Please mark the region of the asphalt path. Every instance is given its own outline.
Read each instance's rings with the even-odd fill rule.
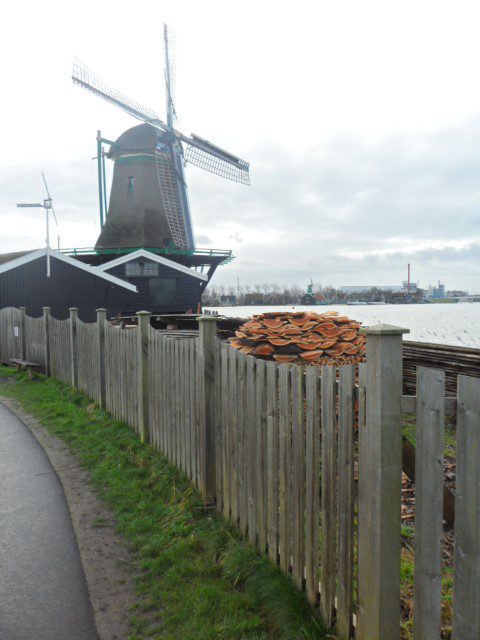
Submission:
[[[24,423],[0,402],[0,640],[98,640],[92,611],[74,532],[62,487],[45,453]]]

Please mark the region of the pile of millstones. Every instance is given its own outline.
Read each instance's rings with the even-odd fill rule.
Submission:
[[[231,346],[245,354],[268,360],[274,360],[281,364],[291,363],[320,365],[331,364],[354,364],[365,360],[365,336],[359,333],[361,323],[355,321],[334,311],[330,311],[322,314],[311,312],[275,312],[256,315],[241,326],[235,333],[235,338],[230,339]]]

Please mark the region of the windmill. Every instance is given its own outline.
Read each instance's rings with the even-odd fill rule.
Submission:
[[[228,152],[197,135],[186,136],[174,127],[177,117],[175,102],[175,71],[170,44],[171,32],[164,24],[164,43],[166,102],[166,123],[154,111],[139,104],[103,82],[78,60],[74,60],[73,82],[123,110],[144,124],[130,129],[115,141],[103,140],[110,145],[109,157],[116,161],[114,171],[108,215],[100,236],[95,248],[127,246],[162,246],[169,240],[178,249],[195,250],[195,244],[184,167],[189,163],[222,177],[249,186],[249,163]],[[100,168],[101,142],[99,146],[99,185],[101,189]],[[105,205],[105,199],[100,197],[101,207]]]

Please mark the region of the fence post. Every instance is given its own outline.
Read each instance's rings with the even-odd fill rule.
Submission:
[[[408,333],[408,329],[381,324],[365,330],[367,338],[366,409],[366,424],[359,433],[363,467],[359,469],[360,488],[359,509],[358,590],[359,594],[358,619],[358,640],[394,640],[400,636],[401,485],[402,463],[402,397],[403,375],[402,352],[402,334]]]
[[[215,403],[215,339],[217,331],[217,319],[213,316],[204,316],[199,319],[199,349],[200,417],[199,451],[200,487],[205,503],[211,503],[215,502],[216,486],[216,464]]]
[[[78,308],[73,307],[69,309],[70,315],[69,323],[70,337],[70,352],[71,374],[71,383],[74,389],[78,388],[78,362],[77,339],[77,330]]]
[[[98,363],[99,401],[99,405],[102,409],[106,409],[106,385],[105,362],[105,342],[106,320],[106,309],[101,308],[96,310],[97,316]]]
[[[19,329],[20,335],[20,359],[26,360],[26,338],[25,334],[26,324],[26,307],[19,307],[20,315]]]
[[[149,373],[148,368],[149,346],[149,330],[151,313],[147,311],[141,311],[136,314],[138,319],[137,341],[138,373],[138,425],[141,443],[147,441],[149,422]]]
[[[45,370],[45,375],[50,377],[50,325],[50,314],[51,310],[50,307],[43,307],[44,338],[44,348]]]

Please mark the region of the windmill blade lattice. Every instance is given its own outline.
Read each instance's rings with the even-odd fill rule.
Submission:
[[[154,111],[144,106],[129,98],[124,94],[105,83],[102,79],[95,75],[93,71],[79,60],[75,58],[74,61],[72,77],[73,82],[121,108],[140,120],[148,122],[155,121],[162,124],[157,115]]]
[[[178,186],[178,178],[174,167],[171,146],[163,143],[158,136],[162,134],[157,134],[157,143],[155,149],[155,156],[158,182],[167,221],[172,238],[176,246],[181,249],[188,249],[188,240],[182,210],[181,198]]]
[[[164,45],[165,67],[165,72],[167,88],[167,98],[173,118],[178,123],[178,118],[175,105],[176,101],[176,66],[174,57],[175,39],[174,35],[170,28],[165,23],[164,28]]]
[[[189,137],[184,136],[180,134],[181,139],[187,144],[187,148],[185,156],[186,161],[207,171],[233,181],[246,185],[250,185],[249,174],[249,163],[213,144],[197,135],[193,134]]]

